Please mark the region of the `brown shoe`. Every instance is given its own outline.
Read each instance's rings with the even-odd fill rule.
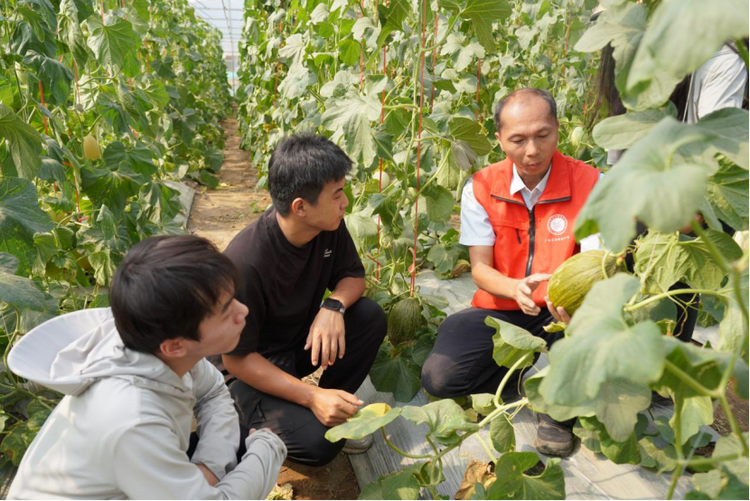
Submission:
[[[575,437],[570,429],[561,424],[548,419],[540,419],[537,431],[537,438],[533,446],[541,453],[550,456],[565,457],[571,455],[574,449],[575,443]]]

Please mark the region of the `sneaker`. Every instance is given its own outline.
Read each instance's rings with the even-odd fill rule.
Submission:
[[[549,419],[540,419],[537,431],[537,437],[534,446],[540,453],[550,456],[565,457],[572,454],[575,444],[575,438],[571,430],[563,425]]]
[[[347,439],[345,444],[342,450],[343,453],[349,455],[355,455],[364,453],[370,449],[374,443],[374,439],[372,433],[360,439]]]

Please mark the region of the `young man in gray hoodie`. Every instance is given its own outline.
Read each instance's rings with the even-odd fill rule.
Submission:
[[[78,311],[54,318],[27,333],[12,350],[7,363],[16,374],[65,394],[25,454],[9,492],[9,499],[54,498],[133,499],[263,499],[272,490],[287,450],[280,438],[264,428],[249,435],[243,443],[245,451],[238,465],[237,454],[241,439],[238,417],[221,374],[204,357],[231,351],[237,345],[249,310],[234,298],[236,270],[230,261],[205,240],[194,236],[168,236],[146,239],[132,248],[115,274],[110,293],[111,307]],[[191,436],[192,416],[197,418],[197,432]]]

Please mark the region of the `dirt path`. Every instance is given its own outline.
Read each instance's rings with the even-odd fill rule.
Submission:
[[[255,191],[258,171],[252,166],[250,153],[240,149],[240,139],[235,118],[231,118],[222,123],[227,139],[224,152],[225,158],[219,175],[220,185],[215,191],[199,187],[192,207],[188,225],[189,232],[206,238],[213,242],[220,250],[224,250],[236,233],[255,220],[261,215],[272,201],[266,190]],[[359,494],[359,488],[350,463],[347,457],[340,455],[331,464],[321,468],[312,468],[286,462],[282,468],[277,482],[280,486],[291,483],[294,499],[356,499]]]
[[[220,183],[217,189],[211,190],[201,187],[195,197],[188,224],[188,231],[211,240],[220,250],[224,250],[235,234],[259,217],[271,202],[270,197],[266,191],[255,191],[257,172],[252,166],[250,153],[240,149],[240,139],[237,129],[237,122],[233,117],[222,123],[227,139],[224,151],[225,158],[219,175]]]

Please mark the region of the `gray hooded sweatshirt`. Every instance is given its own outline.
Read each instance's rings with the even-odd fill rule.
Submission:
[[[246,440],[247,452],[237,466],[236,453],[239,442],[239,423],[231,398],[219,371],[204,359],[181,378],[156,356],[136,352],[125,348],[117,331],[109,307],[79,311],[57,317],[33,329],[14,346],[8,360],[9,367],[20,376],[65,394],[40,431],[23,458],[8,495],[12,499],[264,499],[274,486],[286,452],[283,442],[269,430],[258,430]],[[186,456],[194,413],[200,440],[191,460]],[[214,487],[208,484],[195,463],[205,464],[221,481]]]

